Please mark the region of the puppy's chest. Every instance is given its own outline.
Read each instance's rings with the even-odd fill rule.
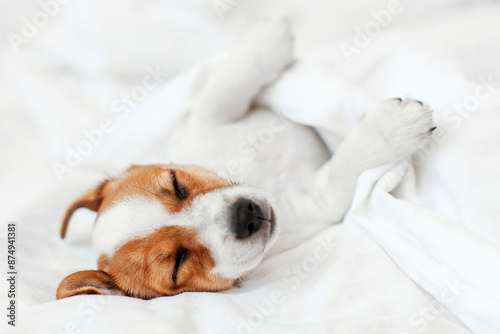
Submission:
[[[196,164],[212,170],[223,177],[230,177],[233,181],[264,188],[272,197],[277,196],[287,188],[310,178],[317,169],[329,158],[329,154],[323,143],[312,129],[291,122],[274,113],[264,110],[250,112],[244,119],[229,124],[215,125],[192,123],[187,126],[185,132],[172,153],[172,159],[177,163]]]

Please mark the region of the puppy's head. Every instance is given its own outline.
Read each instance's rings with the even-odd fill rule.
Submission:
[[[98,261],[98,270],[77,272],[65,278],[59,286],[57,293],[58,299],[80,294],[112,294],[132,296],[145,299],[176,294],[186,291],[219,291],[230,288],[240,276],[257,266],[264,254],[275,241],[278,233],[278,228],[273,210],[262,194],[254,188],[229,183],[215,174],[200,167],[173,165],[132,166],[121,177],[105,181],[75,201],[68,210],[62,224],[61,235],[64,239],[69,220],[76,209],[83,207],[96,211],[98,215],[92,234],[92,241]]]

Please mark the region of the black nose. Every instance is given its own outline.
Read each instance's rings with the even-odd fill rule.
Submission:
[[[247,238],[259,231],[261,227],[263,219],[262,211],[260,207],[254,202],[248,199],[240,199],[233,204],[231,208],[232,229],[237,238]]]

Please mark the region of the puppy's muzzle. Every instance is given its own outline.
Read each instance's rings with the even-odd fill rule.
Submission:
[[[261,209],[259,205],[252,201],[248,199],[241,199],[232,204],[231,209],[231,218],[232,230],[238,239],[243,239],[248,238],[257,233],[261,228],[262,224],[265,220]]]

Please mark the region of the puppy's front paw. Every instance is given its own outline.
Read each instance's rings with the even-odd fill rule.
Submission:
[[[424,145],[430,138],[431,134],[434,129],[432,116],[433,110],[419,100],[395,98],[384,101],[373,113],[367,115],[366,125],[373,127],[382,138],[395,159],[399,159],[407,157]]]
[[[259,69],[262,73],[268,77],[266,81],[272,81],[287,67],[293,62],[293,40],[289,22],[287,19],[280,20],[271,20],[263,21],[251,27],[242,38],[239,45],[238,50],[247,63],[247,66],[254,66]]]

